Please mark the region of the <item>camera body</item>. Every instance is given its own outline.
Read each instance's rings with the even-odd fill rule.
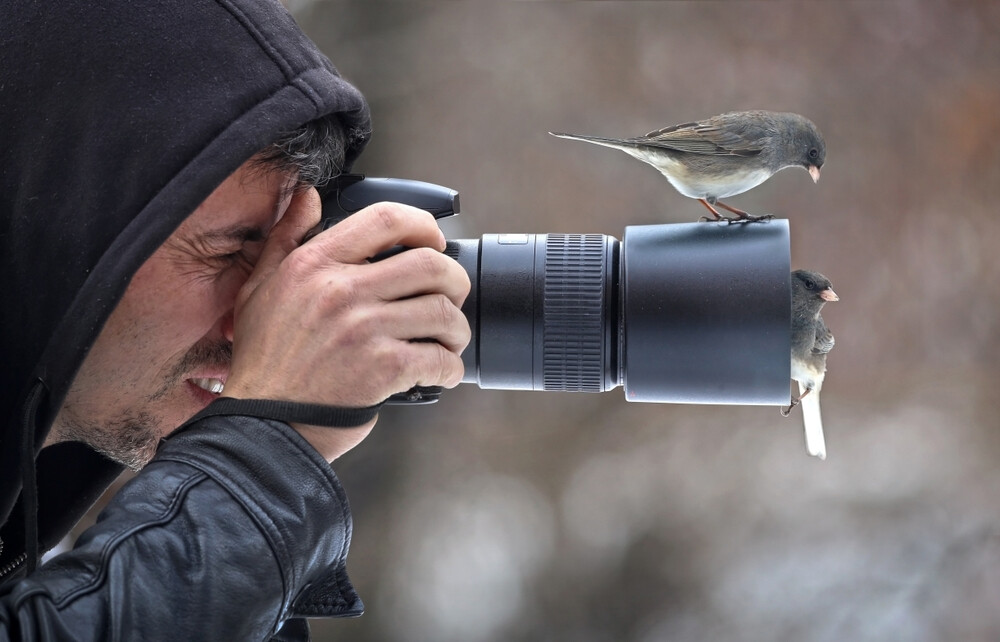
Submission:
[[[472,340],[463,355],[466,382],[490,389],[602,392],[622,385],[628,401],[727,404],[780,405],[789,403],[791,298],[789,228],[786,219],[748,224],[699,223],[626,226],[622,240],[600,234],[487,234],[478,239],[449,240],[446,252],[468,272],[473,287],[462,309],[472,328]],[[423,208],[439,218],[459,213],[459,198],[453,189],[417,181],[348,175],[330,186],[323,195],[323,229],[376,201],[395,201]],[[391,403],[423,403],[437,401],[441,388],[418,388],[392,397]]]

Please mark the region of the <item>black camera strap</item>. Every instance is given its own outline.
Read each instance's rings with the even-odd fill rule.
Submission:
[[[287,423],[298,423],[335,428],[351,428],[365,424],[376,417],[383,403],[368,407],[352,408],[262,399],[240,399],[219,397],[186,423],[189,424],[206,417],[239,415],[256,417],[280,421]]]

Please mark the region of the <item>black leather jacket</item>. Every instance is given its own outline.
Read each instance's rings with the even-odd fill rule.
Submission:
[[[85,532],[74,549],[54,558],[29,577],[6,587],[0,605],[0,640],[267,640],[290,618],[361,615],[362,604],[346,576],[345,563],[352,528],[347,499],[330,466],[297,433],[285,424],[248,417],[209,417],[165,439],[153,461],[116,495],[94,526]],[[304,622],[292,620],[279,639],[309,639]]]

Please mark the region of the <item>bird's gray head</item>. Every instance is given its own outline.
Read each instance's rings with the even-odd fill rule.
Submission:
[[[788,139],[788,159],[791,164],[805,168],[810,174],[814,181],[818,181],[821,169],[825,162],[826,151],[824,138],[814,123],[799,114],[785,114],[788,124],[788,130],[790,135]]]
[[[839,300],[838,296],[834,291],[828,278],[817,272],[805,270],[797,270],[792,273],[791,281],[793,306],[798,307],[821,308],[826,302]]]

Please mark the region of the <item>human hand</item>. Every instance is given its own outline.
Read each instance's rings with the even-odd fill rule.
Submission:
[[[232,368],[223,393],[228,397],[270,399],[346,407],[368,407],[415,385],[453,387],[461,381],[464,367],[460,356],[470,339],[469,325],[460,308],[471,287],[466,271],[442,253],[446,241],[431,214],[403,204],[381,203],[365,208],[300,246],[301,238],[319,221],[320,199],[313,189],[296,195],[281,221],[274,227],[250,277],[237,297],[234,322]],[[329,462],[356,446],[374,427],[374,421],[350,430],[293,425]],[[367,259],[398,244],[412,249],[371,264]]]

